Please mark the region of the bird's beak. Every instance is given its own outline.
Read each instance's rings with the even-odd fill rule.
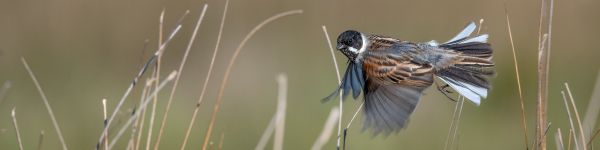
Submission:
[[[345,46],[340,44],[338,44],[336,48],[336,49],[340,50],[344,48],[345,48]]]

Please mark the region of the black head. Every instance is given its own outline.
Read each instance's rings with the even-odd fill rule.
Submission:
[[[343,32],[338,36],[336,49],[337,48],[339,50],[350,59],[353,60],[357,57],[361,50],[363,43],[363,37],[361,33],[353,30],[348,30],[344,32]]]

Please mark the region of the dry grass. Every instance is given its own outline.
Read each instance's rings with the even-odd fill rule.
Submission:
[[[141,68],[116,105],[110,116],[107,111],[107,104],[106,99],[102,99],[102,109],[104,126],[97,144],[96,148],[111,149],[121,140],[126,131],[130,131],[131,134],[127,141],[127,149],[140,149],[143,142],[147,150],[151,148],[152,136],[158,104],[158,92],[162,90],[167,84],[174,81],[166,106],[165,112],[162,118],[156,141],[153,148],[159,150],[159,146],[176,88],[190,51],[195,39],[206,10],[207,4],[204,8],[195,27],[182,60],[178,69],[172,72],[166,79],[160,80],[160,74],[161,58],[167,45],[182,28],[181,22],[189,12],[189,10],[182,16],[168,36],[163,41],[164,9],[159,19],[159,32],[158,47],[156,51]],[[233,65],[242,48],[249,39],[260,29],[267,24],[277,19],[290,15],[302,13],[302,9],[280,13],[267,19],[255,27],[243,40],[237,48],[227,68],[211,118],[210,124],[208,128],[202,148],[206,149],[209,144],[212,149],[213,145],[208,143],[219,108],[223,96],[223,92]],[[146,85],[143,89],[140,101],[137,107],[135,107],[131,115],[120,128],[116,133],[109,138],[109,131],[113,130],[115,125],[116,116],[123,106],[125,101],[132,92],[146,71],[154,65],[154,69],[152,74],[147,80]],[[283,144],[285,125],[285,117],[287,85],[287,79],[284,74],[277,78],[280,85],[279,105],[273,121],[274,143],[274,149],[283,149]],[[55,117],[46,97],[33,73],[23,57],[22,62],[33,80],[51,117],[50,117],[64,149],[68,149],[63,137]],[[216,56],[221,38],[226,14],[229,1],[226,1],[216,46],[211,63],[210,69],[199,100],[197,105],[198,107],[204,96]],[[0,100],[5,94],[10,85],[8,80],[4,85],[0,92]],[[20,148],[23,149],[13,109],[13,117],[16,131],[17,129]],[[196,115],[194,115],[184,142],[182,149],[184,148],[192,126]],[[144,121],[150,103],[152,103],[149,121]],[[220,142],[216,148],[222,149],[224,140],[224,134],[221,134]],[[43,130],[39,139],[38,149],[42,149],[41,145],[44,135]],[[144,132],[146,141],[142,142]],[[148,128],[144,130],[146,123]]]
[[[137,84],[138,80],[142,77],[148,68],[156,61],[156,57],[158,57],[158,55],[162,54],[167,45],[168,45],[173,38],[180,30],[182,26],[181,23],[177,24],[175,28],[169,35],[169,36],[163,44],[159,46],[158,50],[154,53],[154,55],[150,58],[149,59],[140,70],[131,83],[119,101],[117,105],[111,114],[106,124],[106,125],[101,133],[103,133],[107,132],[121,107],[122,107],[125,101],[130,94],[133,89]],[[100,144],[102,143],[105,135],[101,134],[102,136],[99,138],[97,146],[96,150],[100,148]],[[187,14],[187,13],[182,16],[183,19]]]
[[[220,43],[223,29],[226,16],[229,4],[229,0],[226,0],[225,5],[225,6],[219,29],[219,33],[218,33],[216,45],[212,55],[211,60],[207,74],[207,75],[204,81],[200,96],[196,105],[185,135],[184,138],[183,142],[180,149],[184,150],[187,144],[187,142],[191,133],[192,128],[195,123],[199,109],[200,109],[200,105],[203,100],[208,83],[212,74],[212,69],[213,71],[214,64]]]
[[[566,95],[565,95],[564,91],[561,91],[561,93],[563,97],[565,107],[569,118],[570,128],[570,135],[571,135],[572,132],[573,134],[573,129],[575,129],[575,128],[572,117],[570,108],[569,107]],[[574,141],[578,141],[576,136],[573,137]],[[577,144],[576,144],[576,149],[580,150],[579,149],[579,145]],[[570,136],[569,137],[569,149],[570,147],[570,142],[571,136]]]
[[[108,116],[106,99],[102,100],[104,127],[101,133],[97,148],[112,149],[119,141],[127,131],[131,130],[131,135],[127,141],[127,149],[139,150],[143,147],[141,143],[145,143],[146,150],[159,148],[179,80],[207,9],[207,5],[204,6],[177,70],[172,73],[164,80],[160,80],[161,59],[166,47],[182,27],[181,23],[189,11],[182,16],[168,36],[163,41],[164,9],[159,20],[159,29],[158,48],[154,54],[144,65],[128,87],[111,114]],[[549,9],[547,9],[547,0],[541,0],[542,6],[541,10],[538,49],[538,70],[536,116],[536,135],[534,141],[534,148],[545,150],[547,146],[546,136],[550,126],[547,120],[547,115],[549,66],[552,31],[553,0],[550,0]],[[571,140],[575,143],[575,149],[586,149],[600,132],[600,129],[593,130],[600,108],[600,79],[599,75],[594,92],[583,121],[581,119],[574,101],[569,85],[565,82],[565,89],[562,93],[565,107],[568,113],[570,126],[568,134],[568,140],[563,140],[561,129],[557,129],[555,139],[557,149],[571,149]],[[208,126],[204,138],[202,149],[223,149],[224,133],[220,134],[219,144],[215,144],[210,140],[223,99],[225,89],[234,65],[241,50],[251,37],[264,26],[273,21],[290,15],[303,13],[301,9],[277,14],[265,20],[252,29],[244,38],[235,50],[227,66],[224,77],[220,85],[216,101],[213,107]],[[283,149],[285,125],[287,86],[287,78],[284,74],[277,77],[279,85],[279,92],[277,110],[257,145],[256,149],[264,149],[273,135],[273,149],[279,150]],[[335,129],[336,121],[338,126],[337,149],[345,148],[347,131],[365,103],[359,105],[352,118],[342,132],[343,99],[340,95],[339,106],[332,109],[320,135],[315,141],[311,149],[321,149],[329,140]],[[132,114],[114,135],[109,139],[109,131],[119,111],[139,80],[149,68],[155,65],[152,75],[148,78],[139,103]],[[229,4],[227,0],[225,5],[215,46],[207,75],[204,81],[201,92],[185,135],[181,149],[185,149],[210,80],[216,57],[220,45],[223,28]],[[526,120],[525,107],[517,57],[508,13],[505,9],[506,20],[512,51],[519,96],[525,148],[529,150],[529,138]],[[67,146],[57,121],[49,104],[46,96],[31,69],[23,57],[22,62],[32,79],[43,101],[61,143],[62,148],[66,150]],[[165,106],[165,112],[162,117],[154,145],[152,146],[155,117],[158,106],[158,93],[170,82],[174,82],[169,94],[169,98]],[[459,97],[460,101],[456,105],[444,149],[453,149],[457,135],[464,99]],[[339,85],[341,78],[335,54],[326,26],[321,26],[329,46]],[[23,149],[23,144],[17,123],[14,107],[11,114],[20,150]],[[0,91],[0,104],[11,86],[9,81],[5,81]],[[42,149],[45,132],[41,131],[38,142],[38,149]],[[152,103],[149,121],[145,123],[147,108]],[[481,30],[482,18],[477,34]],[[143,130],[146,124],[148,129]],[[547,27],[544,26],[547,19]],[[141,141],[145,136],[145,142]]]
[[[108,101],[104,98],[103,100],[102,98],[102,104],[103,116],[103,120],[104,126],[106,126],[107,120],[107,106],[106,101]],[[108,150],[108,143],[105,141],[108,141],[108,131],[103,133],[105,135],[104,144],[105,150]]]
[[[548,15],[546,12],[545,5],[545,0],[540,1],[542,4],[540,18],[539,36],[539,40],[538,67],[537,72],[538,76],[538,87],[536,111],[536,124],[537,122],[536,131],[536,141],[537,141],[536,145],[538,149],[545,150],[547,149],[546,130],[549,126],[547,117],[548,90],[549,64],[551,48],[552,30],[553,7],[554,1],[550,0],[550,7]],[[543,35],[542,32],[543,19],[546,14],[548,16],[547,28],[547,32]]]
[[[285,119],[287,104],[288,82],[287,75],[283,74],[281,74],[277,76],[278,88],[278,99],[276,116],[275,123],[275,129],[274,144],[273,149],[276,150],[282,150],[283,148],[284,131],[285,127]]]
[[[281,74],[277,76],[278,88],[277,108],[276,112],[269,123],[267,127],[263,133],[256,147],[255,146],[255,150],[263,150],[270,139],[271,135],[275,134],[273,149],[278,150],[283,149],[283,143],[285,124],[285,117],[287,105],[287,96],[288,82],[286,74]]]
[[[299,14],[303,12],[302,10],[295,10],[291,11],[288,11],[281,13],[275,15],[271,17],[266,19],[250,31],[245,37],[239,45],[234,52],[233,56],[229,60],[228,66],[226,68],[225,74],[220,86],[218,96],[217,94],[217,99],[213,107],[213,110],[211,114],[211,118],[204,139],[202,150],[206,150],[210,139],[216,118],[217,113],[218,114],[224,93],[225,87],[236,59],[245,43],[260,29],[265,25],[273,21],[283,17],[295,14]]]
[[[595,138],[600,133],[600,129],[597,129],[591,137],[589,141],[588,140],[587,144],[588,147],[592,146],[592,143]]]
[[[154,97],[152,107],[151,115],[148,129],[147,133],[146,146],[146,150],[150,150],[150,145],[152,138],[155,120],[157,104],[158,102],[158,97]],[[164,52],[159,52],[157,56],[156,65],[154,69],[154,73],[153,73],[155,81],[154,88],[158,88],[160,81],[160,72],[161,66],[162,56]],[[159,47],[163,44],[163,35],[164,15],[165,11],[164,8],[159,19],[159,30],[158,45]],[[186,10],[183,16],[178,20],[176,24],[181,24],[181,23],[185,17],[189,14],[189,10]],[[164,114],[168,114],[168,110],[170,105],[171,100],[169,100],[167,107],[167,113]],[[178,76],[181,74],[179,73],[177,77],[176,82],[173,88],[177,88],[177,84]],[[164,47],[162,51],[166,50],[164,49]],[[205,8],[206,10],[206,6],[205,4]],[[186,54],[187,56],[187,51]]]
[[[336,124],[336,122],[339,118],[340,116],[339,112],[339,108],[335,107],[333,108],[332,108],[326,121],[321,133],[316,140],[311,148],[311,150],[321,150],[325,144],[329,141],[330,138],[333,133],[334,128]]]
[[[15,108],[13,108],[11,112],[11,116],[13,124],[14,129],[15,129],[17,141],[18,141],[19,149],[21,150],[25,149],[23,147],[23,144],[19,128],[17,121],[16,115],[15,112]]]
[[[510,19],[508,14],[508,10],[505,4],[505,13],[507,26],[511,48],[513,56],[514,67],[515,69],[515,73],[517,81],[517,87],[519,95],[521,115],[521,120],[524,132],[524,137],[525,145],[526,149],[529,149],[528,142],[528,133],[526,117],[525,110],[524,97],[523,99],[522,87],[520,77],[516,52],[510,23]]]
[[[167,102],[165,112],[162,119],[156,143],[155,144],[153,149],[158,150],[159,146],[164,130],[164,126],[166,125],[166,121],[168,117],[175,92],[177,88],[181,74],[186,63],[193,44],[197,36],[198,31],[201,24],[205,15],[208,5],[205,4],[203,7],[201,14],[200,14],[195,27],[192,33],[192,35],[186,49],[177,72],[179,72],[175,78],[174,84],[170,92],[169,98]],[[148,150],[150,146],[148,144],[147,148]],[[158,75],[157,78],[158,80]]]
[[[460,124],[460,119],[462,115],[463,106],[464,106],[465,97],[464,97],[460,95],[459,94],[458,99],[459,100],[456,104],[455,109],[453,113],[453,117],[448,135],[446,143],[444,147],[445,150],[450,149],[454,146],[454,144],[457,139],[458,128]]]
[[[21,60],[25,68],[32,79],[36,87],[36,88],[41,96],[42,100],[47,111],[50,116],[53,126],[57,133],[59,139],[61,143],[63,150],[68,150],[67,145],[62,134],[62,132],[51,107],[46,96],[33,72],[29,66],[25,58],[21,57]]]
[[[268,125],[264,131],[255,148],[255,150],[263,150],[268,142],[274,131],[275,127],[275,120],[277,116],[277,114],[275,114],[272,118]]]
[[[590,143],[592,140],[594,136],[592,136],[593,129],[596,125],[597,119],[600,112],[600,70],[597,74],[595,85],[592,91],[593,91],[592,95],[589,102],[587,106],[586,112],[583,121],[583,128],[585,136],[586,139],[590,139],[588,143]],[[589,145],[591,144],[586,144]]]
[[[562,133],[560,127],[559,129],[558,127],[557,132],[555,136],[555,140],[556,148],[558,150],[564,150],[564,143],[562,137]]]
[[[141,119],[136,119],[136,123],[133,125],[132,130],[132,135],[131,140],[134,140],[135,137],[136,139],[133,143],[131,149],[138,150],[140,146],[142,135],[145,132],[142,132],[145,126],[145,121],[147,109],[140,109],[136,111],[141,111],[142,114]],[[142,91],[141,97],[139,103],[144,103],[145,98],[150,96],[150,92],[147,92],[151,90],[152,86],[156,79],[151,77],[152,78],[147,79],[144,87]],[[136,133],[137,131],[137,135],[136,137]]]
[[[322,29],[326,38],[328,45],[332,58],[332,59],[336,73],[337,81],[338,81],[338,85],[341,85],[341,78],[338,63],[337,65],[337,60],[335,56],[335,54],[331,41],[329,34],[328,34],[326,26],[322,26]],[[339,97],[339,115],[338,122],[337,141],[337,149],[340,150],[341,128],[343,113],[343,96],[342,98],[343,89],[340,89],[338,97]]]
[[[166,79],[161,82],[158,88],[154,89],[154,90],[150,95],[152,96],[145,98],[144,103],[140,103],[137,108],[141,110],[141,109],[145,109],[151,100],[153,98],[157,96],[158,92],[174,79],[178,72],[174,71],[170,74],[170,75],[166,77]],[[112,140],[109,145],[109,149],[113,149],[112,148],[118,141],[123,134],[133,122],[134,121],[138,119],[140,115],[139,111],[138,111],[133,113],[133,114],[126,122],[121,128],[116,135]]]
[[[582,144],[578,146],[583,148],[583,150],[587,150],[587,147],[585,146],[586,142],[584,135],[584,133],[581,121],[580,116],[578,112],[578,110],[575,104],[574,99],[572,95],[572,93],[568,84],[569,83],[564,83],[565,87],[569,97],[573,111],[575,114],[576,119],[580,134],[579,136],[580,136],[579,142],[575,144]],[[573,128],[574,130],[576,129],[574,128]]]
[[[38,138],[37,150],[42,150],[42,149],[44,138],[45,133],[43,129],[41,132],[40,130],[40,134]]]

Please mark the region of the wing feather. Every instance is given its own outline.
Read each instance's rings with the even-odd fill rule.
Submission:
[[[371,129],[374,135],[382,133],[387,136],[391,133],[397,132],[406,125],[410,116],[415,109],[418,103],[423,91],[426,87],[422,87],[399,84],[380,85],[377,81],[373,81],[372,79],[368,79],[366,83],[368,88],[365,92],[365,102],[364,113],[365,117],[364,124],[364,130]],[[429,82],[433,82],[432,74],[428,74],[423,76],[409,78],[409,80],[428,80]]]
[[[412,61],[407,57],[401,56],[396,53],[390,53],[394,50],[379,50],[377,51],[368,51],[364,54],[363,65],[364,72],[367,77],[365,89],[365,105],[364,109],[365,115],[365,129],[372,129],[375,135],[382,133],[388,135],[393,132],[397,132],[405,126],[410,115],[414,110],[419,100],[423,90],[432,85],[433,81],[433,66],[426,64],[420,64]]]

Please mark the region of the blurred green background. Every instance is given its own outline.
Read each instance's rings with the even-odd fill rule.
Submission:
[[[335,88],[337,81],[330,54],[321,26],[326,25],[332,38],[348,28],[370,33],[376,33],[412,41],[447,40],[459,32],[467,22],[485,19],[482,31],[491,35],[498,75],[493,81],[493,88],[488,98],[478,107],[471,103],[465,103],[456,149],[525,149],[516,80],[503,6],[505,1],[510,15],[523,86],[530,143],[533,139],[535,113],[538,24],[540,1],[469,0],[449,1],[423,0],[419,1],[295,0],[231,0],[219,53],[211,80],[187,149],[199,149],[225,68],[234,50],[245,35],[256,25],[271,15],[293,9],[302,9],[305,13],[284,18],[269,24],[255,35],[243,49],[235,65],[227,87],[212,139],[217,144],[220,135],[225,134],[224,149],[253,149],[276,109],[277,85],[274,78],[281,72],[289,76],[289,92],[285,133],[284,149],[309,149],[319,134],[330,110],[337,102],[321,103],[320,99],[328,95]],[[188,9],[192,12],[183,23],[183,28],[166,50],[163,60],[162,76],[177,68],[203,3],[210,5],[182,75],[160,149],[174,149],[179,148],[206,75],[225,1],[111,0],[1,0],[0,5],[0,82],[11,81],[12,87],[0,103],[0,149],[18,149],[10,114],[11,109],[15,107],[26,149],[36,149],[40,131],[46,131],[42,149],[61,149],[60,144],[39,94],[20,61],[20,57],[25,57],[36,74],[50,101],[70,149],[93,149],[102,130],[102,115],[101,98],[107,98],[110,113],[142,64],[157,49],[158,19],[162,9],[166,9],[166,29],[172,29],[179,16]],[[566,139],[568,120],[560,93],[564,82],[569,82],[580,113],[585,112],[598,71],[600,51],[596,46],[600,31],[600,0],[557,0],[555,4],[550,75],[549,120],[552,124],[548,139],[550,149],[554,149],[554,135],[557,128],[561,128]],[[361,118],[349,129],[348,149],[443,149],[455,104],[433,88],[427,90],[407,127],[397,134],[374,137],[368,132],[361,132]],[[139,85],[128,100],[117,121],[123,121],[139,99],[141,89]],[[358,101],[349,100],[344,104],[344,126],[359,105]],[[169,90],[162,90],[157,114],[162,117]],[[333,150],[336,141],[333,137],[325,148]],[[341,65],[346,61],[342,54],[335,52]],[[116,149],[124,149],[125,144],[122,139]],[[145,39],[150,41],[147,49],[143,50]]]

